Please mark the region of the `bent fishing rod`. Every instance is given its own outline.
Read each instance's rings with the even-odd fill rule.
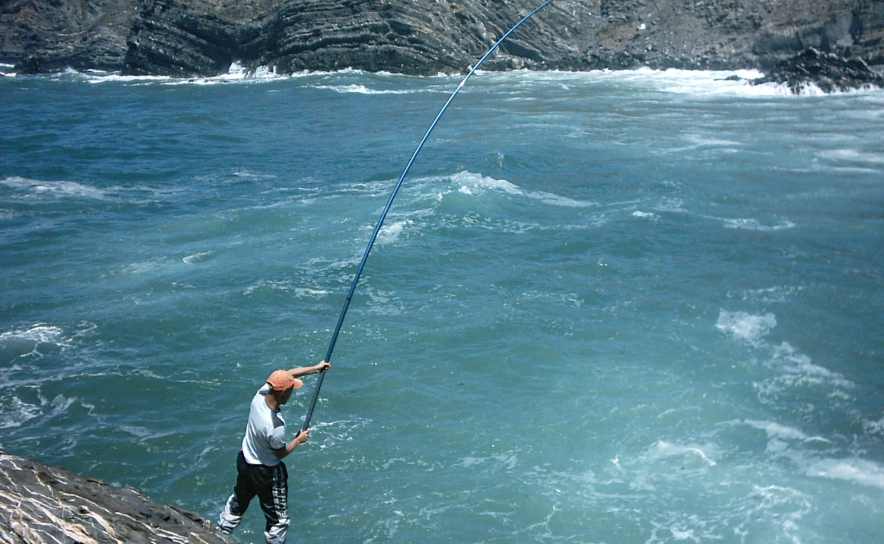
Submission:
[[[451,103],[472,75],[501,43],[522,24],[543,8],[550,4],[554,0],[547,0],[542,4],[535,8],[498,39],[468,72],[451,94],[423,136],[401,174],[382,212],[370,238],[354,277],[342,308],[329,344],[324,360],[329,362],[344,320],[358,282],[365,266],[369,255],[395,197],[411,167],[431,133]],[[309,427],[326,371],[322,369],[316,383],[313,395],[302,429],[305,432]]]

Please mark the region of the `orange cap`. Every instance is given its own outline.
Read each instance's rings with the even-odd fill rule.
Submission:
[[[299,388],[303,385],[302,381],[291,376],[290,372],[283,370],[276,370],[268,377],[267,382],[273,390],[283,391],[290,388]]]

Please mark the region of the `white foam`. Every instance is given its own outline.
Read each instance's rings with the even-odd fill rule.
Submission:
[[[876,462],[856,457],[840,458],[823,457],[809,454],[798,448],[797,444],[815,443],[819,445],[832,444],[832,441],[822,436],[809,435],[799,429],[770,421],[744,420],[730,423],[747,425],[765,432],[768,439],[767,453],[776,457],[786,458],[792,461],[808,476],[847,481],[867,486],[884,489],[884,466]]]
[[[647,67],[635,70],[602,70],[582,72],[571,72],[519,70],[507,72],[495,72],[477,71],[474,78],[504,83],[514,88],[540,84],[545,85],[552,83],[566,89],[573,85],[591,85],[595,83],[611,83],[640,90],[647,89],[668,93],[704,97],[730,96],[749,97],[789,97],[826,95],[814,84],[801,85],[800,95],[794,95],[786,84],[767,83],[755,85],[750,82],[763,76],[761,72],[754,70],[717,71],[713,70],[653,70]],[[227,83],[246,83],[272,81],[281,79],[337,77],[351,75],[363,75],[367,72],[350,68],[334,71],[305,71],[284,75],[277,74],[274,67],[261,66],[250,72],[235,61],[226,74],[212,77],[175,78],[166,76],[123,76],[118,73],[91,71],[81,73],[70,69],[61,74],[51,74],[49,78],[69,80],[73,77],[90,83],[120,82],[133,85],[209,85]],[[441,73],[434,76],[407,76],[385,72],[371,73],[372,77],[394,77],[409,81],[417,80],[428,81],[441,80],[439,92],[450,93],[462,75]],[[427,91],[401,88],[375,89],[359,84],[325,85],[316,86],[342,93],[373,94],[403,94]],[[879,91],[874,86],[866,89],[832,93],[837,94],[869,94]],[[15,73],[5,73],[11,77]]]
[[[489,463],[495,464],[496,467],[504,470],[511,471],[516,469],[519,463],[517,454],[513,452],[507,452],[499,454],[491,455],[487,457],[481,457],[469,456],[460,459],[460,466],[466,468],[472,467]]]
[[[716,328],[738,340],[744,341],[754,346],[760,346],[763,338],[777,324],[775,315],[771,313],[760,315],[754,315],[744,312],[729,312],[724,310],[720,310],[719,318],[716,324]]]
[[[234,81],[250,81],[275,79],[280,77],[276,71],[276,67],[259,66],[255,70],[250,71],[237,62],[233,62],[229,68],[227,74],[212,77],[193,79],[188,81],[201,84],[224,83]]]
[[[87,198],[97,200],[104,200],[106,197],[106,193],[99,189],[78,183],[69,181],[41,181],[18,177],[8,177],[0,182],[8,187],[33,195],[47,195],[60,198],[65,197],[70,197]]]
[[[884,415],[879,420],[875,421],[871,421],[867,420],[863,421],[863,427],[866,433],[871,434],[884,434]]]
[[[111,276],[112,275],[120,274],[138,276],[136,275],[148,274],[163,270],[168,269],[170,265],[169,261],[164,257],[158,257],[151,260],[131,263],[123,266],[117,271],[110,271]]]
[[[788,301],[794,295],[802,290],[802,287],[784,286],[777,286],[769,288],[749,290],[745,291],[742,295],[743,301],[759,301],[763,303],[780,303]]]
[[[60,328],[39,323],[27,329],[17,329],[6,332],[0,334],[0,347],[9,352],[14,357],[27,357],[39,355],[41,347],[58,348],[68,347],[69,341]]]
[[[722,218],[721,220],[726,228],[748,230],[766,232],[775,231],[794,228],[796,225],[788,220],[784,220],[775,225],[764,225],[760,223],[755,219],[730,219]]]
[[[38,323],[25,330],[14,330],[0,334],[0,343],[12,341],[28,341],[40,343],[48,343],[64,345],[63,336],[63,331],[58,327]]]
[[[805,468],[806,474],[810,476],[853,482],[866,486],[884,489],[884,467],[880,464],[859,458],[841,459],[824,458],[822,459],[814,459],[807,462]]]
[[[823,158],[831,160],[858,163],[864,163],[868,165],[877,166],[884,164],[884,154],[878,153],[865,152],[853,149],[833,149],[820,152],[820,154]]]
[[[710,466],[716,465],[716,461],[711,457],[718,454],[717,447],[710,445],[680,445],[674,444],[664,441],[657,441],[648,452],[647,458],[653,460],[670,457],[691,456],[697,457]]]
[[[317,299],[328,295],[330,291],[306,287],[294,287],[288,282],[283,282],[267,280],[260,280],[255,284],[244,289],[243,294],[250,295],[258,291],[266,289],[293,293],[298,298],[310,298]]]
[[[784,342],[774,347],[772,361],[778,369],[783,370],[795,377],[793,380],[789,380],[789,385],[804,384],[830,383],[843,388],[851,388],[855,385],[838,373],[813,363],[810,357],[798,352],[788,342]]]
[[[646,219],[655,222],[659,221],[660,217],[656,214],[648,212],[644,212],[636,210],[631,215],[634,217],[641,219]]]
[[[60,415],[66,413],[68,409],[77,399],[73,397],[65,397],[62,395],[57,395],[51,402],[52,409],[51,416]]]
[[[525,191],[509,181],[498,179],[467,171],[462,171],[450,177],[452,184],[457,185],[457,192],[468,195],[480,195],[487,191],[496,191],[537,200],[549,205],[568,207],[586,207],[597,206],[595,202],[581,201],[541,191]]]
[[[721,309],[716,327],[721,331],[756,348],[770,350],[770,359],[764,363],[779,374],[753,384],[762,401],[774,399],[787,388],[824,386],[836,388],[828,396],[833,398],[850,399],[850,395],[846,391],[856,386],[842,375],[812,362],[811,358],[799,352],[787,342],[783,342],[778,345],[773,345],[764,341],[764,337],[776,326],[776,317],[771,313],[755,315],[744,312],[729,312]]]
[[[806,442],[819,442],[830,443],[830,440],[820,436],[810,436],[800,430],[773,422],[752,420],[746,420],[742,422],[757,429],[765,431],[769,439],[775,439]]]
[[[13,428],[18,427],[29,420],[39,416],[41,412],[39,407],[34,405],[23,402],[17,397],[11,397],[8,402],[4,401],[0,401],[0,429]]]
[[[656,70],[645,67],[633,70],[597,70],[582,72],[570,72],[517,70],[503,74],[480,71],[476,74],[485,77],[510,78],[514,77],[526,82],[557,83],[561,85],[611,82],[619,84],[629,84],[637,86],[648,86],[661,91],[680,94],[715,95],[735,95],[756,96],[789,94],[788,87],[770,84],[752,85],[749,81],[764,76],[758,70],[730,70],[726,71],[706,70],[682,70],[678,69]]]
[[[395,243],[405,227],[411,224],[412,220],[400,220],[389,224],[385,223],[382,227],[378,234],[377,242],[381,244],[391,243]]]
[[[212,251],[206,251],[202,252],[198,252],[184,257],[183,256],[182,261],[187,264],[197,264],[204,261],[208,259],[213,253]]]
[[[711,138],[707,136],[698,134],[690,134],[686,137],[693,145],[693,149],[713,147],[736,148],[743,147],[743,143],[741,142],[730,140],[724,140],[716,138]]]
[[[684,208],[684,204],[683,200],[676,198],[664,198],[655,208],[656,210],[662,212],[681,213],[685,213],[688,211]]]
[[[419,91],[413,90],[391,89],[380,90],[376,89],[372,89],[362,84],[348,84],[346,85],[319,85],[314,88],[321,89],[328,89],[339,93],[346,94],[384,95],[387,94],[411,94]]]

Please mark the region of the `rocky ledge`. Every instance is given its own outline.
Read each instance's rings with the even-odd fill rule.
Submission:
[[[0,452],[0,541],[8,544],[59,543],[101,544],[109,543],[120,544],[160,543],[187,544],[235,544],[234,540],[212,530],[211,524],[196,514],[171,506],[158,505],[137,491],[115,487],[99,480],[79,476],[59,467],[50,467],[30,460]]]
[[[766,72],[764,77],[753,81],[753,85],[769,82],[787,84],[793,94],[800,94],[807,85],[814,85],[826,93],[875,87],[884,89],[884,74],[874,71],[860,58],[845,58],[829,53],[823,53],[811,47],[801,53],[781,62]]]

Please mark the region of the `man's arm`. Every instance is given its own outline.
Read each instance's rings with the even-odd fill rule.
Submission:
[[[309,430],[299,431],[291,441],[287,443],[284,447],[273,451],[278,459],[282,459],[292,452],[297,446],[307,441],[309,437]]]
[[[306,375],[318,373],[330,367],[330,363],[325,361],[321,361],[315,365],[306,367],[297,367],[287,370],[292,376],[294,378],[299,378]]]

